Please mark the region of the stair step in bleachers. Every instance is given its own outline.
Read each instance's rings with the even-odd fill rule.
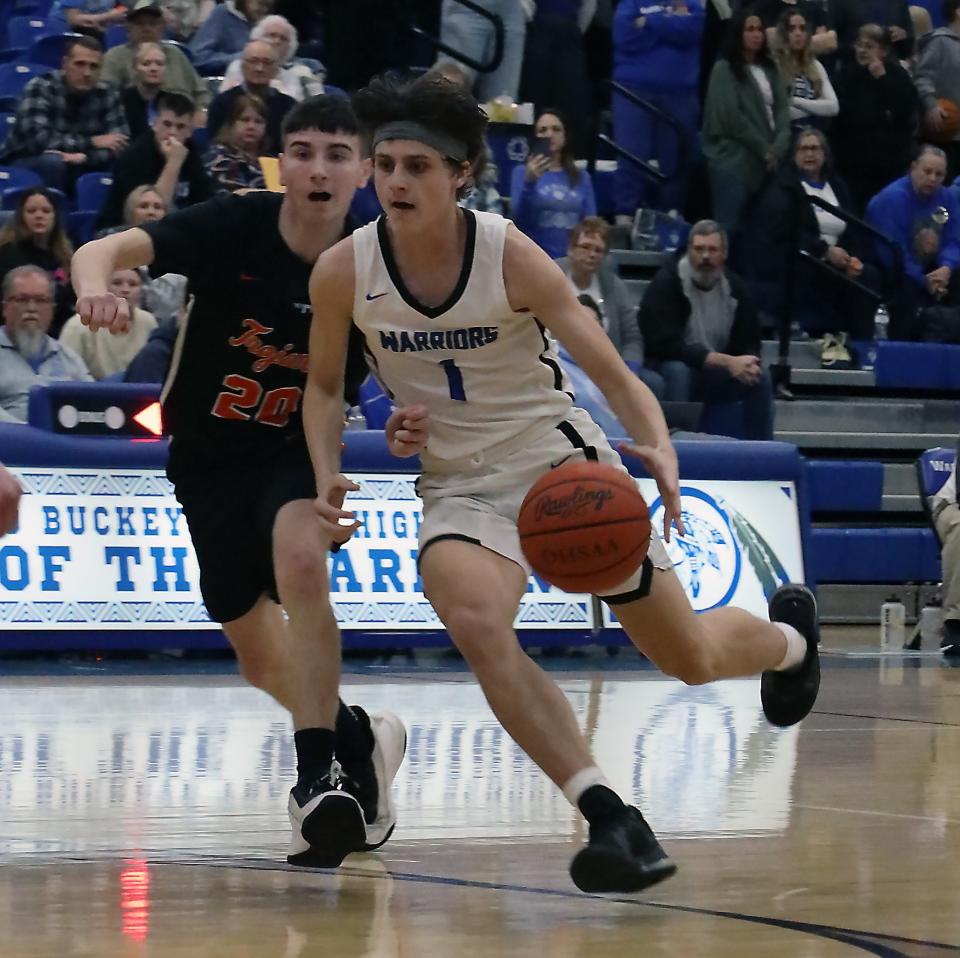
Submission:
[[[934,594],[936,588],[930,584],[907,583],[895,584],[826,584],[818,585],[817,597],[820,620],[823,624],[879,624],[879,614],[881,606],[892,595],[904,603],[908,625],[915,623],[920,610]],[[878,627],[876,642],[879,647],[880,636]]]

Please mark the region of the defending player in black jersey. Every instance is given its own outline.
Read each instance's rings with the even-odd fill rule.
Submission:
[[[350,852],[377,847],[388,838],[395,821],[389,789],[403,756],[406,736],[401,720],[387,712],[372,716],[339,702],[340,644],[327,593],[326,545],[313,505],[317,490],[300,420],[311,315],[308,281],[317,256],[353,230],[346,217],[355,189],[366,180],[367,170],[350,104],[342,98],[316,97],[297,106],[285,119],[280,167],[286,194],[260,192],[214,199],[153,223],[86,244],[74,257],[73,272],[80,316],[94,328],[124,329],[127,304],[106,291],[113,270],[149,264],[153,274],[187,274],[195,304],[181,329],[163,395],[166,425],[172,435],[168,473],[186,515],[201,571],[201,591],[211,617],[222,623],[248,681],[272,695],[293,715],[299,774],[288,805],[294,834],[288,859],[293,864],[335,866]],[[422,409],[397,410],[386,429],[392,450],[410,455],[424,440]],[[348,395],[367,371],[361,352],[353,351],[344,371]],[[354,529],[345,527],[331,538],[345,542]],[[339,780],[333,753],[344,773]]]

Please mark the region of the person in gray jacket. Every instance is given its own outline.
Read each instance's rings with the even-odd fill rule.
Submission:
[[[643,368],[644,358],[643,342],[637,317],[636,305],[614,267],[606,263],[608,225],[601,217],[589,216],[580,221],[571,233],[568,245],[568,255],[556,261],[570,282],[578,298],[592,309],[611,341],[626,363],[659,399],[664,395],[664,381],[658,372]]]
[[[947,181],[951,181],[960,169],[960,140],[946,128],[948,121],[938,101],[947,99],[960,108],[960,0],[944,0],[943,11],[946,25],[935,30],[918,41],[919,56],[914,71],[914,83],[920,97],[924,131],[927,138],[944,148],[948,159]]]

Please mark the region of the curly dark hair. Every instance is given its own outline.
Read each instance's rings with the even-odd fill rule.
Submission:
[[[376,77],[365,87],[353,94],[353,105],[369,151],[375,130],[388,123],[406,120],[434,129],[465,144],[471,179],[475,181],[482,171],[486,155],[484,136],[488,121],[475,98],[466,90],[443,76],[426,74],[410,81],[387,76]],[[455,172],[462,171],[462,164],[447,156],[446,161]],[[469,182],[458,193],[458,197],[467,193],[472,186]]]

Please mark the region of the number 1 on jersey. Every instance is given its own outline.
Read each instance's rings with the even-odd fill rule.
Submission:
[[[464,388],[462,374],[453,359],[439,361],[447,376],[449,389],[450,398],[457,401],[467,401]]]

